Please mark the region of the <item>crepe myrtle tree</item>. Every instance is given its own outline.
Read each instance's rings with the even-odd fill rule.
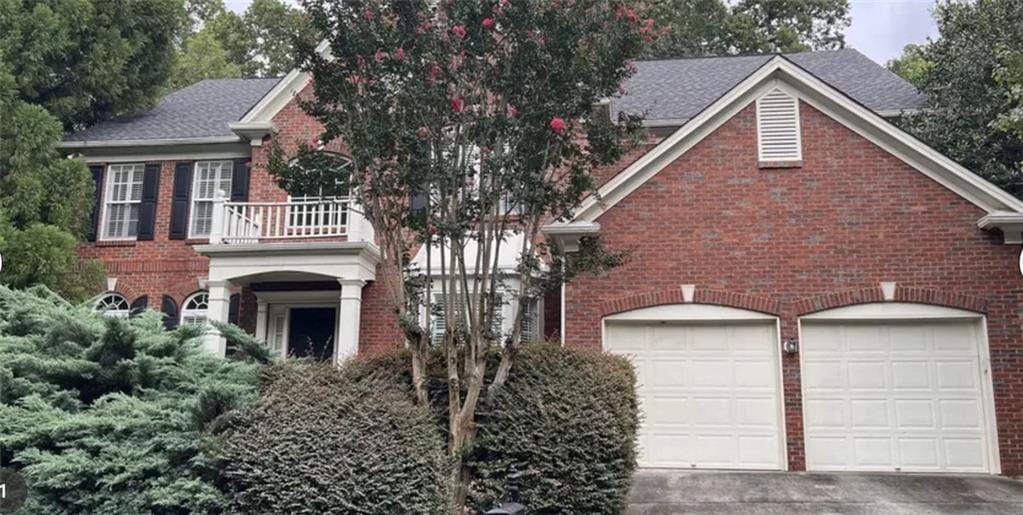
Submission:
[[[522,320],[530,303],[578,273],[615,267],[623,256],[603,248],[598,239],[587,239],[570,261],[542,240],[541,226],[567,217],[594,188],[593,169],[618,161],[640,135],[639,118],[621,115],[612,123],[606,99],[621,93],[621,83],[635,71],[632,61],[659,32],[638,0],[303,0],[303,6],[320,39],[297,41],[299,65],[313,76],[314,94],[301,105],[324,126],[319,142],[340,142],[352,165],[335,167],[317,142],[300,144],[291,156],[272,148],[270,168],[282,186],[345,182],[375,230],[386,264],[382,273],[392,273],[394,280],[382,279],[410,349],[415,394],[419,403],[428,403],[425,368],[430,345],[441,345],[445,353],[448,385],[449,449],[453,459],[454,504],[463,505],[468,476],[459,457],[474,439],[477,405],[504,385],[522,338]],[[498,257],[509,252],[518,256],[518,286],[511,292]],[[505,298],[518,304],[515,320],[502,332],[499,315]],[[422,247],[426,256],[426,270],[415,268],[410,257]],[[502,349],[496,370],[487,371],[487,351]],[[443,337],[432,338],[432,318],[444,317]],[[508,250],[513,233],[522,245]]]

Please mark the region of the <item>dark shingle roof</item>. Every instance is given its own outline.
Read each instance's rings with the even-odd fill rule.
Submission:
[[[693,117],[771,59],[773,55],[699,58],[641,61],[636,63],[637,73],[625,83],[625,96],[612,100],[612,115],[616,117],[619,111],[643,115],[649,120],[686,120]],[[876,112],[885,112],[919,108],[927,98],[901,78],[852,48],[832,51],[823,51],[786,54],[786,57],[818,78]]]
[[[237,79],[207,79],[169,94],[153,109],[136,115],[124,116],[94,126],[66,137],[64,141],[102,141],[170,139],[233,136],[228,124],[239,120],[281,79],[277,78],[241,78]]]

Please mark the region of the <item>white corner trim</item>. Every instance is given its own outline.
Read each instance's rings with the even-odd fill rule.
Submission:
[[[228,124],[229,128],[240,137],[248,140],[253,147],[257,147],[262,146],[262,141],[264,137],[271,135],[277,132],[277,128],[272,122],[266,121],[255,121],[251,122],[233,122]]]
[[[691,284],[685,284],[681,286],[681,291],[684,303],[693,303],[695,292],[695,285]]]
[[[268,92],[241,118],[240,123],[259,122],[268,122],[311,82],[312,76],[298,69],[293,69]],[[315,51],[322,57],[330,62],[333,58],[327,39],[318,44]]]
[[[584,200],[574,220],[592,222],[748,105],[772,83],[785,85],[800,98],[927,176],[989,213],[1000,211],[1023,213],[1023,202],[941,154],[895,126],[883,118],[807,72],[782,56],[776,56],[769,61],[601,187],[598,193]]]
[[[984,318],[982,314],[955,308],[925,304],[896,302],[877,302],[834,308],[802,316],[800,320],[894,320],[903,319],[907,320],[922,319],[979,319]]]
[[[607,316],[603,320],[612,322],[643,321],[726,321],[735,320],[761,321],[776,320],[776,316],[763,313],[730,307],[707,304],[694,304],[678,304],[660,305],[632,310]]]
[[[57,144],[58,149],[80,149],[122,147],[156,147],[198,144],[235,143],[244,141],[236,135],[229,136],[217,136],[186,138],[114,140],[63,141]]]
[[[880,287],[882,291],[883,298],[886,302],[890,302],[895,300],[896,282],[881,282]]]
[[[996,212],[987,215],[978,220],[977,224],[979,228],[986,230],[999,229],[1003,234],[1003,240],[1005,244],[1019,244],[1023,243],[1023,214],[1019,213],[1005,212]]]
[[[575,252],[579,250],[579,245],[581,238],[594,235],[599,234],[600,230],[600,225],[593,222],[578,222],[562,223],[562,222],[545,225],[541,229],[542,233],[557,245],[561,246],[565,252]]]

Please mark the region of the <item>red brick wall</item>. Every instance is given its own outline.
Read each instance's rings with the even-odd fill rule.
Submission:
[[[630,262],[603,277],[582,276],[567,287],[567,344],[599,349],[601,342],[601,318],[617,309],[679,301],[681,284],[696,284],[698,301],[771,311],[780,316],[783,339],[797,337],[796,319],[808,306],[878,300],[880,281],[896,281],[902,294],[937,304],[985,306],[991,354],[1002,467],[1004,474],[1023,474],[1023,353],[1019,309],[1023,294],[1023,281],[1017,268],[1019,246],[1003,245],[1000,234],[981,231],[975,226],[983,211],[804,103],[801,108],[804,163],[799,169],[758,169],[754,109],[751,105],[598,219],[604,239],[611,248],[631,250]],[[798,357],[784,355],[783,366],[786,424],[790,469],[805,468]]]
[[[129,302],[147,294],[149,308],[159,310],[163,295],[172,295],[180,308],[186,298],[199,289],[199,281],[208,277],[208,259],[194,252],[195,244],[205,244],[208,240],[169,240],[169,227],[175,161],[164,161],[162,165],[156,216],[155,237],[153,241],[104,242],[81,244],[77,252],[82,257],[100,259],[105,263],[108,277],[117,278],[116,290],[126,296]],[[383,288],[371,282],[363,290],[362,326],[360,333],[360,352],[380,352],[400,344],[401,340],[393,312],[388,306]],[[273,118],[279,132],[273,137],[288,153],[296,148],[299,141],[309,143],[319,136],[322,126],[302,112],[294,99]],[[252,162],[249,197],[250,201],[284,202],[287,195],[267,171],[269,144],[252,148]],[[256,297],[247,290],[243,293],[239,316],[242,327],[254,332],[256,313]],[[333,144],[328,147],[339,152],[344,151],[339,144]],[[335,241],[345,238],[329,238]]]

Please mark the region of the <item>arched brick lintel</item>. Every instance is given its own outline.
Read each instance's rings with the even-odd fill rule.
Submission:
[[[981,298],[962,294],[930,289],[896,286],[893,302],[901,302],[933,305],[960,309],[983,314],[987,313],[987,301]],[[806,298],[795,302],[795,312],[799,316],[831,309],[860,304],[885,302],[882,290],[878,287],[832,293]]]
[[[738,293],[704,289],[696,287],[692,302],[694,304],[706,304],[723,306],[760,312],[772,315],[779,315],[781,311],[781,304],[777,301],[769,298]],[[601,303],[601,317],[632,310],[662,305],[677,304],[685,303],[682,293],[681,288],[675,288],[627,296]]]

